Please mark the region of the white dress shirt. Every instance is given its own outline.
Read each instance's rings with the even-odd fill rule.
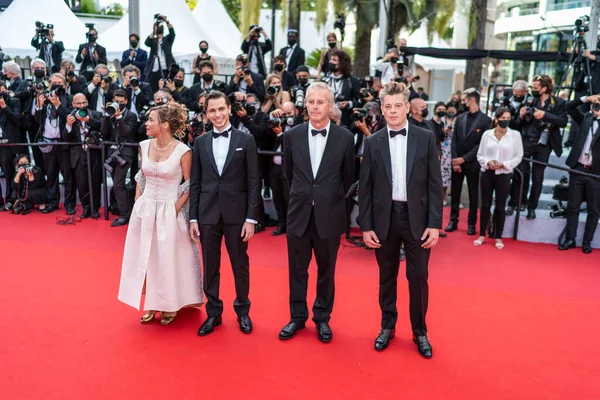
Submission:
[[[488,162],[493,160],[504,165],[503,168],[495,170],[495,175],[504,174],[510,174],[521,162],[523,155],[523,148],[521,136],[519,132],[509,128],[505,134],[499,141],[494,134],[495,129],[487,130],[482,136],[477,155],[477,159],[483,172],[489,169]]]
[[[229,145],[231,137],[231,131],[228,136],[229,137],[220,136],[216,138],[212,137],[212,148],[214,157],[216,162],[219,175],[221,176],[223,171],[224,166],[227,156],[229,149]],[[217,129],[213,129],[214,133],[219,133],[224,132],[232,128],[230,124],[222,131],[218,131]]]
[[[597,120],[593,120],[592,124],[588,132],[582,151],[578,160],[578,162],[586,166],[591,166],[592,162],[592,158],[591,145],[593,137],[596,132],[598,128],[599,123]]]
[[[273,164],[281,166],[282,164],[282,156],[280,155],[276,155],[274,156],[273,157]],[[277,152],[281,152],[282,150],[282,145],[281,146],[280,144],[276,150]],[[277,137],[281,137],[283,134],[283,130],[282,133],[276,135]]]
[[[382,73],[381,78],[381,83],[384,84],[388,83],[398,76],[393,67],[389,61],[383,62],[381,58],[380,60],[376,61],[374,65],[375,69]]]
[[[164,36],[163,38],[158,40],[158,57],[155,57],[152,72],[157,72],[162,69],[163,70],[167,70],[168,68],[166,59],[164,51],[162,45],[164,40]]]
[[[293,53],[296,47],[297,47],[297,43],[292,46],[287,48],[286,51],[286,65],[290,66],[290,61]]]
[[[329,135],[330,125],[329,121],[325,128],[326,132],[326,136],[319,134],[312,136],[312,129],[317,130],[309,121],[308,132],[309,151],[311,164],[313,175],[315,179],[323,156],[324,151]]]
[[[406,129],[406,135],[396,135],[393,139],[390,135],[390,128],[388,125],[387,130],[389,138],[390,155],[391,159],[392,181],[392,200],[406,202],[407,200],[407,170],[406,166],[407,158],[407,145],[409,125],[408,121],[402,129]]]
[[[46,109],[47,114],[44,125],[44,132],[43,137],[51,139],[60,139],[61,136],[60,131],[60,118],[57,114],[56,119],[51,119],[52,112],[50,105]],[[34,112],[44,108],[38,108],[36,103],[34,108]]]

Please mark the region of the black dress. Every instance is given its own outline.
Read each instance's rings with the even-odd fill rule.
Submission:
[[[212,56],[208,55],[207,57],[201,58],[202,54],[201,54],[197,56],[196,60],[196,64],[193,68],[199,68],[199,66],[202,62],[207,61],[211,63],[212,65]],[[201,77],[199,73],[194,73],[194,75],[193,84],[197,84],[201,81]]]

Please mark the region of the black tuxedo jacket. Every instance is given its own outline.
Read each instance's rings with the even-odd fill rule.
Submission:
[[[118,120],[114,118],[104,118],[101,124],[100,131],[103,139],[120,143],[136,143],[136,137],[138,124],[136,115],[128,109],[122,112],[122,117]],[[132,146],[124,146],[121,152],[124,155],[135,157],[137,153],[137,148]]]
[[[242,52],[248,55],[248,60],[252,60],[254,53],[256,53],[258,61],[258,71],[261,76],[266,76],[268,71],[265,64],[264,59],[265,54],[273,49],[272,43],[270,39],[266,38],[264,42],[256,41],[254,40],[248,41],[244,39],[242,43],[241,48]]]
[[[344,96],[344,101],[353,101],[353,107],[357,107],[359,98],[360,88],[360,83],[356,77],[351,76],[346,78],[342,78],[342,87],[340,93],[337,93]],[[350,126],[351,124],[352,107],[347,107],[341,110],[342,111],[341,124],[345,126]],[[333,77],[328,85],[333,88]]]
[[[62,55],[65,49],[64,45],[62,41],[55,41],[52,45],[51,53],[51,58],[54,64],[52,68],[52,72],[59,72],[60,66],[62,59]],[[46,46],[39,43],[36,37],[34,37],[31,42],[31,46],[39,50],[38,58],[45,60]]]
[[[83,93],[87,84],[86,78],[83,76],[77,76],[75,82],[71,83],[72,82],[67,82],[68,88],[70,88],[70,90],[69,94],[73,96],[79,93]]]
[[[198,98],[200,94],[205,92],[208,93],[215,90],[220,91],[224,91],[227,87],[225,83],[221,81],[217,80],[213,80],[211,85],[208,89],[204,87],[204,81],[201,81],[191,86],[185,93],[181,93],[181,102],[187,106],[189,110],[194,111],[199,111],[198,104]]]
[[[22,78],[18,77],[8,86],[8,90],[14,92],[14,98],[20,99],[21,107],[21,112],[24,113],[28,110],[31,114],[32,99],[33,100],[29,91],[27,81],[23,80]]]
[[[283,146],[283,165],[286,177],[290,185],[289,204],[287,222],[287,232],[299,237],[304,234],[308,226],[311,214],[314,213],[318,234],[323,240],[338,237],[347,230],[348,219],[345,196],[353,182],[354,174],[354,139],[351,132],[334,124],[330,124],[327,140],[321,162],[315,178],[312,171],[308,135],[311,135],[308,123],[304,123],[284,133]]]
[[[146,82],[140,82],[139,90],[140,88],[140,93],[136,94],[135,101],[135,107],[138,113],[142,110],[144,106],[149,106],[151,101],[153,100],[153,96],[152,89],[150,84]],[[129,102],[128,109],[133,97],[133,89],[130,85],[125,89],[127,93],[128,104]]]
[[[59,98],[61,103],[56,111],[59,118],[59,129],[61,133],[61,139],[63,139],[62,134],[64,131],[67,117],[72,110],[72,96],[66,93]],[[38,139],[44,135],[45,126],[45,122],[47,117],[47,107],[52,105],[44,105],[41,110],[37,110],[35,113],[35,120],[36,124],[39,124],[39,134],[37,137]],[[68,151],[68,148],[64,146],[61,146],[61,150]]]
[[[579,109],[579,105],[583,104],[578,98],[577,100],[566,103],[566,110],[571,116],[580,126],[574,143],[565,164],[571,168],[575,168],[579,161],[578,160],[581,155],[586,140],[594,117],[591,113],[587,113],[583,114]],[[590,172],[594,174],[600,174],[600,128],[598,128],[592,138],[591,150],[592,154],[592,166]]]
[[[132,61],[129,57],[132,49],[125,50],[122,55],[122,58],[120,64],[122,69],[129,65],[133,65],[140,69],[141,75],[140,79],[143,80],[145,79],[145,71],[146,65],[148,58],[148,53],[144,50],[139,48],[134,51],[136,52],[135,57]]]
[[[176,63],[172,53],[172,49],[173,43],[175,39],[175,30],[171,27],[168,35],[163,36],[162,47],[165,55],[167,70],[172,64]],[[148,36],[145,41],[145,45],[150,48],[150,52],[146,66],[146,75],[149,75],[152,71],[155,58],[158,57],[159,51],[158,47],[159,45],[159,41],[156,37],[152,38]]]
[[[88,43],[79,44],[79,48],[75,59],[77,63],[81,63],[80,68],[80,74],[87,72],[88,67],[94,68],[97,64],[102,64],[107,65],[107,60],[106,49],[102,46],[96,43],[95,46],[95,50],[98,54],[98,59],[97,61],[92,58],[92,54],[87,53],[84,57],[82,54],[83,49],[88,48]],[[90,74],[93,76],[93,73]]]
[[[549,100],[542,106],[540,99],[535,99],[533,107],[545,111],[545,116],[540,120],[551,124],[549,131],[549,145],[559,158],[563,153],[561,128],[566,126],[568,121],[567,114],[565,107],[565,101],[559,97],[551,96]],[[530,120],[519,118],[517,126],[523,137],[527,134],[530,129],[533,131],[540,131],[539,126],[539,121],[535,119]]]
[[[442,184],[440,164],[438,156],[437,139],[432,131],[423,129],[409,123],[407,142],[406,178],[408,211],[410,226],[414,239],[419,240],[426,228],[442,229]],[[373,230],[381,241],[386,240],[389,230],[392,207],[392,167],[388,132],[386,127],[366,139],[360,173],[359,190],[359,225],[362,231],[369,231]]]
[[[9,97],[9,100],[6,104],[6,108],[0,108],[0,127],[2,130],[2,139],[8,139],[9,143],[18,143],[20,140],[20,132],[19,125],[21,117],[21,104],[18,98],[13,97]]]
[[[82,143],[81,138],[81,122],[77,119],[73,125],[70,132],[67,129],[66,124],[62,135],[65,141],[76,143]],[[75,168],[80,160],[83,165],[87,165],[87,158],[82,146],[69,146],[70,150],[70,159],[71,167]],[[90,117],[88,124],[89,129],[96,131],[99,133],[101,129],[101,122],[103,117],[101,113],[93,110],[88,109],[88,113]]]
[[[219,175],[213,151],[213,135],[210,131],[194,140],[190,189],[190,220],[196,220],[200,224],[217,225],[221,217],[225,224],[240,225],[244,223],[246,219],[258,220],[259,214],[260,179],[258,165],[258,157],[256,145],[253,136],[232,127],[230,134],[229,148],[222,174]]]
[[[301,65],[305,65],[305,53],[304,49],[303,49],[298,46],[296,46],[292,53],[289,63],[287,64],[286,71],[290,72],[295,75],[296,68]],[[288,49],[291,47],[287,46],[280,49],[279,55],[286,57]]]
[[[467,122],[468,112],[463,113],[456,117],[454,132],[451,142],[451,155],[452,159],[461,157],[466,161],[461,167],[471,169],[479,169],[480,166],[477,160],[477,154],[481,138],[484,132],[490,128],[491,119],[480,110],[468,131],[466,126]]]
[[[90,85],[88,84],[84,86],[82,93],[86,96],[88,101],[90,109],[96,110],[97,103],[99,94],[100,84],[94,88],[92,92],[90,92],[88,86]],[[104,106],[112,101],[114,91],[119,88],[116,83],[111,83],[108,90],[105,94],[105,102]]]
[[[246,88],[246,93],[251,93],[255,94],[258,98],[261,103],[264,99],[265,90],[264,85],[264,78],[262,75],[255,73],[251,71],[252,81],[253,79],[253,85]],[[241,78],[237,85],[234,81],[234,76],[232,76],[229,84],[225,92],[228,95],[235,92],[239,91],[239,86],[242,81]]]

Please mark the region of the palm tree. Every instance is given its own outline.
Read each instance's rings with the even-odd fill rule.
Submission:
[[[469,13],[468,49],[484,49],[485,45],[485,34],[487,14],[487,0],[471,0],[471,5]],[[473,87],[479,90],[481,86],[482,70],[485,59],[476,59],[474,60],[467,60],[465,79],[464,84],[466,89]]]

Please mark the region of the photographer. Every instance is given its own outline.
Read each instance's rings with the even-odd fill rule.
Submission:
[[[267,69],[264,60],[264,55],[272,50],[273,46],[265,31],[260,27],[256,25],[251,25],[247,36],[242,43],[241,48],[242,52],[248,55],[249,64],[248,66],[253,73],[262,75],[263,77],[267,75]],[[265,37],[265,42],[258,42],[261,34]]]
[[[288,46],[280,49],[279,56],[284,57],[285,62],[288,66],[287,72],[291,72],[295,71],[298,66],[305,64],[305,52],[302,48],[297,45],[298,37],[298,31],[295,29],[288,29],[287,35],[288,41]]]
[[[329,70],[328,71],[329,61],[331,56],[334,50],[338,50],[339,49],[335,32],[331,32],[326,35],[327,44],[327,48],[322,50],[318,66],[317,71],[316,79],[320,81],[322,73],[325,77],[328,74]]]
[[[504,105],[510,109],[511,117],[509,128],[518,130],[519,124],[520,112],[521,108],[525,106],[528,101],[532,100],[532,97],[528,95],[529,87],[527,82],[523,80],[516,80],[512,86],[512,90],[505,90],[504,97]]]
[[[39,22],[36,22],[36,28],[34,37],[32,39],[31,44],[35,49],[39,50],[38,58],[45,61],[48,73],[54,73],[59,71],[59,67],[62,59],[62,55],[65,49],[62,41],[54,41],[54,34],[53,25],[45,25]]]
[[[552,79],[546,75],[535,75],[532,84],[532,93],[534,100],[531,104],[521,108],[519,114],[519,118],[517,126],[521,133],[523,140],[524,158],[529,158],[546,163],[548,162],[552,149],[559,158],[562,153],[562,141],[560,129],[567,125],[567,116],[564,100],[552,95],[554,87]],[[527,220],[536,218],[535,210],[537,207],[543,184],[545,165],[534,163],[531,168],[528,161],[522,161],[518,168],[524,175],[522,204],[525,204],[529,187],[530,173],[531,169],[532,181],[531,191],[527,203]],[[513,211],[517,204],[520,183],[518,178],[513,180],[511,187],[511,194],[509,202],[509,211]]]
[[[193,147],[194,140],[198,137],[211,130],[212,130],[212,124],[204,111],[205,109],[205,101],[208,94],[207,92],[202,92],[199,96],[197,102],[196,108],[197,110],[194,115],[190,120],[188,125],[188,129],[187,142],[183,142],[189,145],[187,146]]]
[[[212,63],[206,61],[199,64],[200,76],[201,80],[193,85],[182,97],[183,103],[187,106],[189,110],[198,111],[197,104],[197,100],[202,93],[208,93],[214,90],[225,92],[226,90],[226,86],[224,82],[214,79],[213,69],[214,67]]]
[[[111,174],[113,182],[113,189],[120,216],[111,223],[111,227],[116,227],[128,224],[132,205],[129,201],[125,184],[125,179],[128,171],[137,155],[137,148],[130,146],[123,146],[124,143],[136,143],[137,116],[128,109],[128,101],[127,92],[122,89],[117,89],[114,94],[114,99],[115,103],[110,104],[105,111],[104,118],[101,124],[101,136],[106,140],[117,142],[117,146],[112,146],[112,151],[105,164],[109,166],[107,169]]]
[[[107,63],[106,49],[101,45],[97,44],[98,34],[93,24],[85,24],[89,29],[86,34],[87,42],[80,45],[77,53],[76,60],[77,63],[81,63],[80,68],[80,75],[85,77],[86,81],[91,81],[95,74],[95,67],[100,64],[106,65]]]
[[[429,116],[426,101],[420,98],[416,98],[411,100],[410,101],[410,115],[408,119],[409,123],[411,123],[421,128],[433,131],[435,133],[437,133],[431,121],[425,119]]]
[[[174,101],[172,94],[167,90],[161,89],[154,93],[153,100],[154,106],[157,106],[166,104]]]
[[[328,67],[329,73],[325,79],[328,86],[332,88],[334,95],[335,105],[342,110],[342,125],[350,126],[352,109],[358,100],[360,91],[360,85],[358,79],[351,74],[352,68],[350,57],[345,51],[339,49],[333,51],[330,56],[329,66]]]
[[[161,79],[159,83],[160,90],[166,90],[170,92],[174,100],[177,102],[185,105],[184,97],[186,98],[189,88],[185,87],[184,84],[185,70],[180,68],[173,80],[169,80]]]
[[[98,144],[100,140],[99,132],[101,127],[102,113],[88,109],[88,102],[86,98],[83,94],[76,94],[73,98],[73,104],[74,110],[69,114],[63,135],[66,141],[76,143],[81,143],[81,146],[70,146],[70,165],[74,174],[78,193],[83,209],[82,218],[87,218],[91,216],[95,219],[99,217],[99,213],[101,194],[102,175],[100,150],[96,149],[89,149],[87,144]],[[90,166],[92,173],[93,211],[90,205],[90,200],[87,157],[87,152],[89,152],[90,160]]]
[[[256,95],[259,101],[263,101],[265,92],[264,87],[264,76],[253,72],[248,65],[248,57],[245,53],[236,57],[236,70],[225,92],[228,96],[235,92],[239,92],[247,94],[252,93]]]
[[[386,126],[386,122],[381,113],[380,104],[376,102],[367,102],[362,109],[354,109],[352,116],[352,123],[349,130],[356,136],[355,155],[362,155],[364,147],[364,142],[365,138],[371,136],[371,134],[380,130]],[[357,181],[360,173],[360,158],[355,158],[355,178]]]
[[[106,65],[100,64],[94,70],[94,75],[91,81],[84,89],[83,93],[88,100],[91,109],[102,113],[106,105],[112,101],[113,93],[118,87],[118,85],[114,84],[111,77],[109,75],[109,71]]]
[[[288,91],[292,87],[297,84],[294,74],[298,68],[293,69],[295,70],[288,71],[286,67],[286,61],[285,56],[280,55],[273,58],[273,68],[274,74],[278,76],[282,83],[282,89]]]
[[[296,70],[296,77],[297,85],[290,88],[289,92],[292,102],[300,109],[304,108],[304,101],[306,94],[307,89],[310,85],[310,76],[308,67],[301,65]]]
[[[290,94],[286,91],[282,89],[282,84],[281,80],[278,75],[273,74],[269,74],[266,80],[266,84],[267,88],[265,92],[265,99],[261,107],[261,109],[264,113],[268,113],[276,109],[282,109],[283,103],[291,101]]]
[[[14,164],[13,171],[16,167],[16,173],[12,182],[12,190],[11,197],[15,200],[14,204],[6,204],[5,209],[7,212],[9,210],[16,214],[20,214],[25,215],[31,212],[35,205],[40,205],[39,210],[42,212],[47,201],[46,183],[43,173],[40,168],[32,165],[29,156],[25,154],[16,155],[16,161]]]
[[[19,135],[18,142],[27,142],[27,127],[26,122],[32,119],[31,110],[32,104],[31,93],[29,88],[28,81],[23,80],[21,77],[21,69],[19,65],[13,61],[8,61],[3,64],[3,72],[7,80],[6,82],[10,96],[20,100],[21,112],[18,125],[19,131]],[[25,147],[20,150],[14,148],[15,152],[28,152],[28,149]],[[38,148],[40,165],[44,163],[41,160],[41,153]]]
[[[403,76],[403,67],[404,65],[400,58],[400,55],[397,47],[394,46],[387,49],[386,55],[382,58],[376,61],[374,66],[376,70],[381,72],[381,81],[383,85],[398,78]]]
[[[144,72],[148,58],[148,53],[139,47],[140,36],[135,33],[131,33],[129,37],[130,48],[122,53],[122,58],[120,64],[122,69],[130,65],[137,67],[140,72],[139,79],[143,81],[145,80],[145,76]]]
[[[6,82],[0,80],[0,144],[14,143],[18,143],[20,138],[20,132],[19,128],[21,115],[21,104],[18,98],[10,96]],[[14,165],[15,147],[0,147],[0,166],[4,173],[6,185],[6,203],[10,203],[13,201],[10,197],[11,193],[10,186],[10,177],[15,175]],[[0,186],[0,207],[3,207],[2,190]]]
[[[58,176],[60,172],[63,177],[64,195],[64,204],[67,215],[74,215],[76,202],[75,181],[70,169],[70,149],[65,146],[53,146],[52,143],[62,140],[61,134],[65,128],[67,118],[72,110],[72,97],[65,92],[66,80],[60,73],[53,73],[50,78],[50,89],[37,94],[35,108],[35,119],[39,127],[37,139],[47,145],[39,147],[43,154],[44,167],[47,177],[47,195],[48,205],[41,212],[48,213],[59,209],[60,193]]]
[[[75,73],[75,66],[73,62],[69,60],[63,60],[61,63],[61,68],[59,72],[65,77],[67,84],[66,90],[68,94],[74,96],[75,94],[82,93],[87,83],[86,79],[82,76],[77,76]]]
[[[153,92],[157,91],[159,87],[159,79],[168,77],[168,70],[171,65],[175,64],[175,60],[172,53],[172,48],[176,35],[173,27],[166,17],[156,13],[153,28],[153,32],[145,39],[145,45],[150,48],[150,53],[146,67],[149,82]],[[164,36],[164,23],[166,23],[169,29],[169,34]]]
[[[140,70],[131,64],[123,69],[123,81],[122,88],[126,91],[128,102],[128,109],[137,116],[145,106],[149,106],[153,98],[152,94],[153,92],[149,83],[140,81]]]
[[[46,69],[46,65],[44,61],[40,59],[34,59],[31,63],[30,68],[34,77],[33,82],[29,81],[24,81],[25,86],[21,86],[21,89],[17,88],[15,92],[15,96],[21,99],[21,108],[22,112],[21,127],[22,136],[24,141],[28,139],[30,143],[35,143],[39,128],[39,124],[35,117],[35,107],[37,100],[37,94],[41,93],[36,86],[39,83],[41,88],[47,86]],[[44,163],[42,153],[38,145],[31,148],[36,165],[45,174]]]
[[[213,68],[214,74],[218,74],[218,65],[215,57],[212,56],[207,53],[209,48],[208,42],[205,39],[199,42],[200,53],[193,59],[192,64],[194,66],[193,70],[194,76],[193,83],[194,85],[200,83],[202,76],[202,63],[207,62],[211,64]]]

